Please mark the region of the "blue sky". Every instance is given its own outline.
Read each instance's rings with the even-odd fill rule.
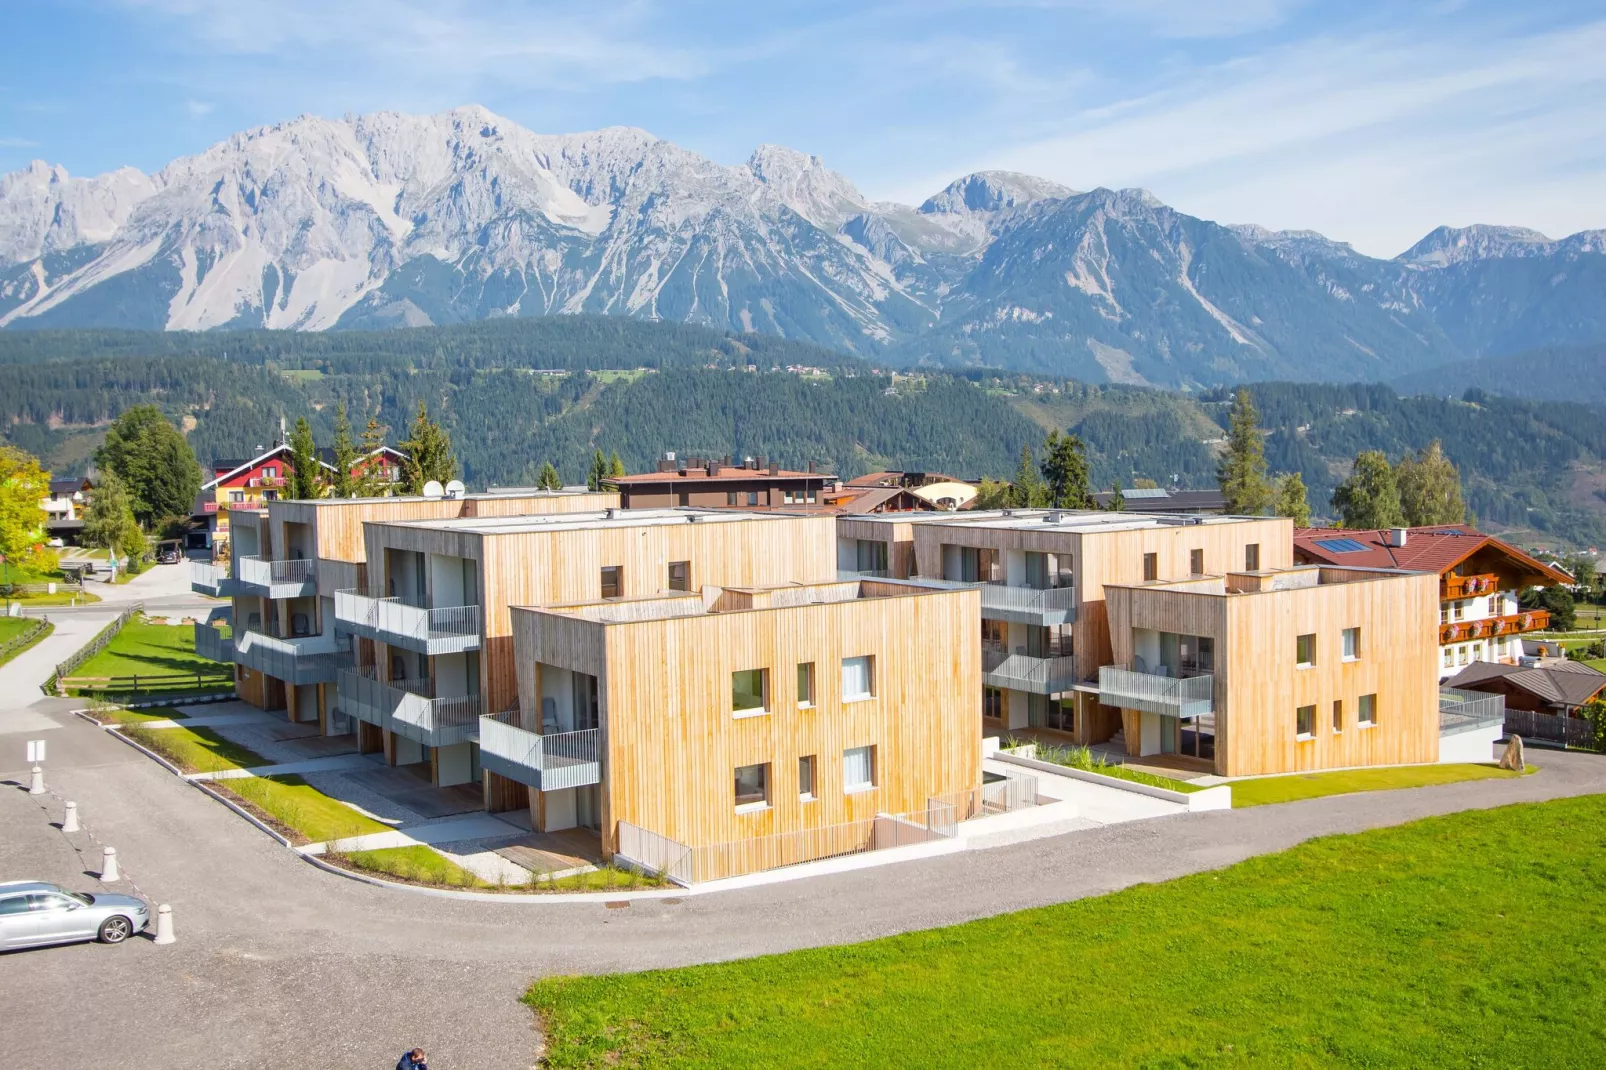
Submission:
[[[1221,221],[1318,230],[1375,255],[1395,255],[1435,225],[1486,222],[1532,226],[1554,236],[1606,224],[1606,10],[1579,2],[1302,3],[1297,0],[812,0],[590,0],[585,4],[388,0],[0,0],[0,171],[40,158],[85,175],[127,164],[149,171],[243,129],[309,112],[330,116],[383,109],[423,112],[476,102],[540,132],[564,132],[615,124],[640,126],[727,164],[742,161],[756,144],[771,141],[818,154],[874,197],[917,202],[959,174],[992,166],[1037,173],[1077,188],[1143,186],[1182,210]]]

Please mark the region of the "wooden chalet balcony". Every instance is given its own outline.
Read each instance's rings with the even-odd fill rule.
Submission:
[[[1545,630],[1549,625],[1549,612],[1541,610],[1534,610],[1520,613],[1478,620],[1444,623],[1440,629],[1440,645],[1478,639],[1506,636]]]
[[[1487,573],[1462,576],[1452,575],[1441,578],[1441,600],[1454,600],[1479,595],[1489,594],[1499,589],[1499,578],[1496,574]]]

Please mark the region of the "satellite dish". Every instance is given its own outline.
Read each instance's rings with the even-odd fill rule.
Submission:
[[[445,493],[441,483],[435,480],[430,480],[422,487],[422,496],[427,499],[439,499],[443,497]]]
[[[449,498],[458,498],[462,496],[466,489],[465,484],[459,480],[453,479],[446,484],[444,490],[445,496]]]

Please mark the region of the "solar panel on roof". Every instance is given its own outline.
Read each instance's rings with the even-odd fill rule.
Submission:
[[[1432,533],[1441,536],[1462,536],[1469,533],[1457,530],[1442,530]]]
[[[1164,488],[1132,488],[1123,491],[1123,496],[1128,499],[1170,497],[1169,493]]]
[[[1316,540],[1315,545],[1335,554],[1362,552],[1370,549],[1367,545],[1353,538],[1337,538],[1331,539]]]

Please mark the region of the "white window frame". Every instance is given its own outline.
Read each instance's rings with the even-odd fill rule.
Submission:
[[[1296,636],[1296,669],[1308,669],[1315,668],[1317,655],[1316,650],[1317,644],[1316,633],[1308,633]],[[1300,661],[1298,651],[1298,640],[1308,638],[1310,641],[1309,660]]]
[[[770,711],[770,704],[772,700],[771,686],[767,667],[748,670],[734,670],[731,675],[732,713],[733,720],[767,715]],[[746,672],[758,672],[760,677],[761,703],[758,707],[746,709],[736,709],[734,700],[735,692],[734,675]]]
[[[771,776],[770,763],[761,762],[735,768],[759,768],[764,770],[764,795],[763,800],[735,803],[735,812],[739,814],[761,811],[770,807],[771,785]],[[734,771],[733,773],[733,798],[734,796]]]
[[[1361,630],[1358,626],[1342,629],[1342,660],[1346,662],[1360,661],[1361,639]]]
[[[818,801],[818,781],[819,771],[817,755],[808,755],[799,757],[799,799],[804,802]],[[803,770],[806,764],[808,771],[808,788],[804,790],[803,779]]]
[[[866,701],[874,698],[876,686],[875,673],[876,668],[874,655],[862,655],[842,659],[841,668],[842,703],[848,703]],[[847,676],[849,664],[861,661],[865,663],[865,675],[866,691],[849,693],[847,687],[848,683]]]
[[[1296,707],[1296,741],[1308,741],[1314,739],[1315,724],[1317,715],[1317,707],[1314,703]],[[1309,721],[1310,719],[1309,730],[1301,731],[1299,725],[1299,718],[1303,710],[1310,710]]]
[[[1357,703],[1357,726],[1362,729],[1374,728],[1378,725],[1377,714],[1377,693],[1359,696]],[[1370,720],[1366,719],[1367,700],[1370,700],[1371,705]]]
[[[851,795],[873,790],[877,787],[876,748],[872,745],[844,749],[843,755],[843,775],[844,793]],[[856,782],[848,780],[851,757],[858,754],[862,751],[868,763],[869,775],[868,781]]]

